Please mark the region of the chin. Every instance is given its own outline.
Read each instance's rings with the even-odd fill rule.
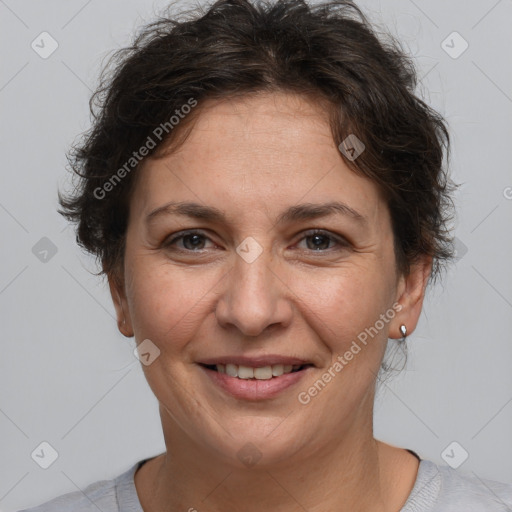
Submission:
[[[223,425],[226,429],[218,432],[222,437],[211,441],[210,446],[214,446],[217,454],[225,463],[238,469],[263,469],[274,468],[285,461],[289,464],[295,459],[295,455],[303,450],[303,444],[299,444],[295,429],[291,430],[289,425],[285,428],[286,417],[260,417],[252,415],[234,419],[236,426],[228,429],[225,421]]]

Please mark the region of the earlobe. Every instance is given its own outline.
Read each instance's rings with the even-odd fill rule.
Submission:
[[[426,288],[432,267],[432,257],[428,256],[423,256],[413,263],[408,274],[401,277],[398,289],[398,296],[397,301],[401,306],[400,312],[396,316],[390,326],[389,336],[394,339],[399,339],[404,338],[402,326],[405,326],[407,335],[411,334],[416,328],[421,312]]]
[[[114,276],[109,276],[108,279],[110,291],[116,313],[118,330],[126,337],[130,337],[134,336],[133,329],[131,323],[131,319],[129,315],[129,311],[127,305],[126,296],[122,285]]]

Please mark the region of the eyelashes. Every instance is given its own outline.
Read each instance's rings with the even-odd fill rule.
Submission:
[[[296,245],[303,241],[306,241],[306,247],[305,251],[313,253],[330,253],[336,250],[346,250],[350,244],[342,237],[325,230],[313,229],[303,233],[303,236],[297,241]],[[208,241],[216,245],[206,234],[198,230],[186,230],[178,233],[167,238],[162,245],[168,250],[184,253],[197,254],[202,254],[209,249],[203,245]],[[178,247],[177,243],[181,241],[182,247]],[[329,247],[325,248],[326,242]],[[307,243],[309,241],[313,242],[310,244]]]

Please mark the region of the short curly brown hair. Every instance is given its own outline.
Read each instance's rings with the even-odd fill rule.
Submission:
[[[415,94],[417,79],[415,68],[396,40],[388,34],[385,41],[380,39],[359,8],[349,1],[334,1],[311,5],[302,0],[279,0],[272,2],[241,0],[218,0],[205,11],[200,8],[175,16],[167,14],[142,29],[131,46],[117,51],[103,71],[99,87],[91,99],[92,127],[67,155],[71,166],[80,179],[72,194],[66,197],[59,192],[60,213],[77,224],[77,243],[101,260],[102,273],[115,278],[122,267],[131,193],[134,189],[136,170],[143,158],[155,157],[184,140],[200,112],[202,100],[278,91],[312,96],[329,105],[329,120],[334,141],[339,146],[351,133],[364,143],[365,149],[356,160],[340,150],[340,155],[353,170],[368,177],[377,184],[384,195],[391,215],[397,266],[405,274],[420,255],[433,257],[432,279],[452,254],[452,241],[447,222],[452,219],[451,182],[445,170],[449,149],[449,137],[444,119]]]

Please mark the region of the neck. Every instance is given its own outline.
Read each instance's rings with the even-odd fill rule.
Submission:
[[[306,457],[300,450],[295,456],[271,465],[264,465],[263,460],[251,467],[240,468],[218,460],[182,434],[165,412],[162,416],[167,448],[167,452],[146,463],[136,475],[135,482],[141,504],[146,512],[167,509],[224,512],[228,503],[231,509],[241,509],[247,512],[261,511],[262,507],[281,512],[337,510],[341,512],[381,512],[401,509],[414,483],[418,464],[414,457],[403,450],[389,446],[374,439],[371,426],[363,433],[359,427],[350,429],[334,443],[328,444]]]

